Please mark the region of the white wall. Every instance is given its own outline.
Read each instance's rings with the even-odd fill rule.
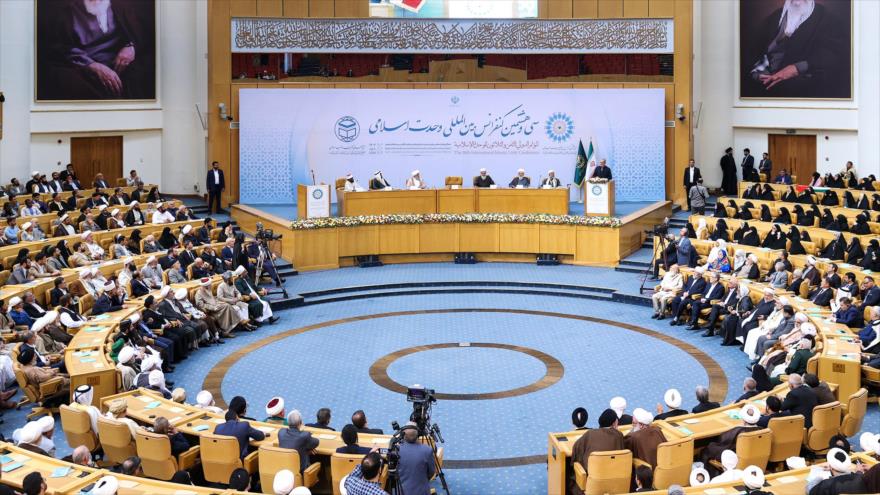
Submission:
[[[191,193],[205,167],[205,135],[196,113],[195,104],[205,108],[207,99],[206,18],[207,0],[158,0],[158,18],[157,101],[144,103],[77,103],[51,104],[34,102],[34,65],[33,61],[34,19],[34,0],[1,0],[0,5],[0,90],[5,94],[3,138],[0,142],[0,182],[8,182],[11,177],[25,178],[30,170],[50,171],[59,169],[69,162],[70,153],[69,142],[71,136],[123,135],[123,173],[135,167],[145,180],[160,184],[162,190],[171,193]]]
[[[880,2],[865,0],[853,0],[854,98],[849,101],[781,100],[743,100],[739,98],[737,70],[739,57],[738,46],[739,3],[735,0],[713,0],[709,2],[695,2],[702,7],[695,10],[694,45],[702,48],[695,50],[694,67],[694,108],[702,107],[699,126],[695,131],[695,156],[710,187],[720,185],[721,173],[718,163],[725,147],[733,146],[738,164],[742,158],[742,149],[748,147],[757,158],[768,148],[768,134],[794,129],[797,134],[817,134],[817,171],[838,171],[847,160],[854,160],[860,176],[880,173],[880,68],[880,34],[876,28],[880,21]]]

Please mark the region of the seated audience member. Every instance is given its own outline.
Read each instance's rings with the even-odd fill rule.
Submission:
[[[781,169],[779,173],[775,178],[773,182],[777,184],[781,184],[792,185],[792,178],[785,169]]]
[[[225,423],[215,426],[215,434],[235,437],[238,441],[240,448],[240,457],[243,458],[249,453],[249,444],[250,440],[254,440],[259,441],[265,439],[265,434],[261,431],[254,428],[246,421],[240,419],[245,415],[247,406],[245,399],[240,396],[236,396],[229,402],[229,408],[225,415]]]
[[[422,179],[419,170],[412,170],[411,177],[407,179],[406,184],[407,189],[427,189],[427,185]]]
[[[664,401],[669,410],[665,412],[662,405],[658,403],[657,406],[657,415],[655,416],[655,420],[663,420],[672,417],[688,414],[686,410],[680,409],[682,401],[682,397],[680,393],[677,389],[668,389],[664,395]]]
[[[127,401],[123,397],[110,402],[107,413],[104,414],[106,418],[125,424],[130,430],[132,440],[136,439],[136,432],[139,427],[136,422],[126,416],[127,408]]]
[[[362,192],[366,190],[358,183],[350,172],[345,176],[344,192]]]
[[[488,188],[495,185],[494,181],[485,168],[480,168],[478,176],[474,177],[473,182],[473,187],[484,188]]]
[[[618,425],[628,425],[632,424],[632,416],[625,412],[627,404],[625,398],[618,396],[611,398],[609,404],[609,408],[615,411],[618,416]]]
[[[266,410],[267,418],[263,420],[266,422],[288,426],[288,421],[285,416],[285,403],[282,397],[272,397],[266,405]]]
[[[826,382],[820,381],[817,375],[810,373],[804,373],[803,378],[804,384],[809,387],[815,394],[817,398],[817,405],[826,404],[837,400],[834,394]]]
[[[692,410],[692,413],[699,413],[720,407],[720,403],[709,401],[709,391],[707,387],[701,385],[696,387],[695,393],[698,403]]]
[[[237,468],[232,471],[228,485],[230,489],[240,492],[249,492],[251,487],[250,478],[248,471],[242,468]]]
[[[856,328],[862,324],[862,317],[858,312],[857,308],[853,306],[852,301],[849,297],[844,297],[839,300],[839,306],[837,310],[832,313],[831,321],[846,325],[851,328]]]
[[[757,383],[754,378],[750,377],[745,377],[743,384],[743,394],[738,397],[734,402],[738,402],[749,399],[753,397],[759,393],[757,390]]]
[[[714,460],[716,461],[720,460],[722,452],[726,450],[735,450],[737,437],[742,433],[751,431],[755,431],[759,429],[756,425],[761,416],[761,412],[755,404],[749,403],[740,408],[739,415],[742,419],[742,425],[730,429],[720,435],[717,439],[706,446],[701,453],[700,457],[705,466],[711,466],[710,461]]]
[[[300,471],[304,470],[311,464],[310,453],[316,449],[319,444],[319,439],[312,437],[311,433],[303,430],[302,417],[300,411],[293,409],[287,416],[286,421],[288,428],[278,430],[278,443],[281,448],[296,450],[299,454],[300,458]]]
[[[392,188],[391,184],[385,179],[381,171],[377,170],[374,174],[371,180],[369,185],[371,190],[391,190]]]
[[[366,455],[372,450],[367,447],[358,446],[358,429],[353,425],[349,424],[342,428],[341,437],[345,445],[342,447],[337,448],[336,453],[359,455]]]
[[[197,394],[195,407],[206,410],[210,412],[218,414],[222,414],[223,410],[215,406],[215,403],[211,392],[206,390],[202,390]]]
[[[635,475],[636,493],[652,491],[653,489],[653,469],[647,466],[641,465],[635,469]]]
[[[824,468],[812,470],[807,477],[806,493],[810,495],[832,495],[866,493],[876,493],[868,490],[867,483],[869,480],[873,486],[877,485],[876,477],[879,475],[875,473],[870,479],[863,473],[868,469],[868,465],[859,464],[854,466],[849,454],[841,448],[830,448],[825,457],[827,464]]]
[[[380,476],[382,464],[382,459],[378,452],[371,452],[364,456],[361,462],[347,477],[343,485],[347,493],[354,495],[380,495],[385,493],[380,482]]]
[[[530,180],[525,174],[525,170],[521,168],[517,170],[517,175],[510,181],[509,186],[511,188],[530,188]]]
[[[587,425],[588,419],[588,413],[586,409],[582,407],[578,407],[572,411],[572,424],[575,430],[584,430],[588,429]]]
[[[812,418],[813,410],[818,402],[816,394],[810,387],[804,385],[802,376],[796,373],[792,373],[788,377],[789,392],[784,399],[781,406],[781,411],[793,415],[799,414],[804,416],[805,420],[805,427],[809,429],[812,425]]]
[[[374,428],[369,428],[366,416],[363,410],[356,410],[352,415],[351,420],[351,424],[355,426],[359,433],[368,434],[383,434],[383,429]]]
[[[652,414],[646,410],[641,408],[636,408],[633,413],[632,430],[625,436],[624,441],[625,448],[633,453],[634,458],[647,462],[652,468],[657,466],[657,449],[660,444],[667,441],[659,427],[652,425],[654,418]]]
[[[743,475],[742,470],[737,469],[738,461],[738,457],[734,450],[724,450],[721,454],[720,460],[724,471],[720,474],[712,478],[710,482],[713,484],[726,482],[737,481],[741,479]]]
[[[184,435],[176,430],[169,422],[167,418],[160,416],[154,420],[153,432],[157,434],[168,436],[171,446],[171,452],[172,456],[176,457],[190,448],[190,444]]]
[[[661,320],[665,318],[666,307],[683,287],[683,279],[679,269],[679,265],[675,264],[664,274],[658,289],[652,296],[652,302],[654,310],[653,319]]]
[[[335,431],[330,425],[331,417],[331,410],[328,408],[320,408],[316,414],[316,422],[307,424],[305,425],[312,428],[317,428]]]
[[[587,430],[575,443],[572,448],[572,461],[580,463],[589,475],[589,467],[588,462],[590,454],[594,452],[621,450],[625,448],[625,442],[624,437],[618,429],[618,416],[616,412],[611,409],[607,409],[600,415],[599,422],[599,428]],[[578,489],[575,484],[572,488],[578,493],[583,493]]]

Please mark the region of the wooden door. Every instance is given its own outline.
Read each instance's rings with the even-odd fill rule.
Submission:
[[[111,187],[116,187],[116,179],[124,177],[122,168],[123,158],[123,136],[101,136],[99,137],[77,137],[71,138],[71,162],[83,187],[91,189],[96,173],[102,173],[104,178]]]
[[[784,167],[791,175],[796,176],[796,184],[809,184],[812,174],[817,170],[816,135],[769,134],[769,152],[773,165],[773,173],[774,177]]]

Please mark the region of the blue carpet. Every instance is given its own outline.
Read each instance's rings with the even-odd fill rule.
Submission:
[[[250,400],[249,416],[265,418],[264,404],[273,394],[283,395],[290,409],[298,408],[309,421],[320,406],[333,409],[332,426],[341,428],[355,409],[365,409],[371,426],[389,430],[390,421],[405,422],[412,409],[403,396],[377,386],[368,375],[369,367],[380,357],[407,347],[443,342],[496,342],[532,348],[551,355],[561,362],[566,370],[560,382],[533,393],[505,399],[469,401],[441,400],[434,408],[433,419],[443,430],[447,459],[465,460],[546,454],[546,433],[570,429],[570,411],[579,405],[588,408],[592,427],[612,396],[621,395],[629,401],[629,411],[639,406],[653,411],[668,386],[680,388],[687,408],[694,406],[693,388],[708,381],[703,367],[682,350],[654,338],[614,326],[576,320],[501,312],[485,313],[427,314],[360,320],[322,328],[281,339],[244,357],[230,369],[221,386],[226,401],[238,393]],[[525,309],[597,317],[640,326],[687,342],[711,356],[728,375],[727,402],[739,396],[747,359],[737,348],[719,347],[719,340],[700,338],[699,334],[649,319],[649,308],[617,303],[546,296],[484,293],[385,297],[315,305],[279,312],[279,322],[221,345],[199,350],[168,377],[187,390],[191,403],[209,371],[231,352],[270,335],[331,320],[389,312],[459,308]],[[433,263],[313,272],[289,278],[286,287],[294,293],[356,285],[464,280],[498,280],[603,286],[638,292],[639,276],[601,268],[494,263],[463,265]],[[402,384],[417,382],[447,393],[483,393],[523,386],[541,377],[544,368],[534,358],[511,351],[473,348],[432,350],[406,356],[389,366],[389,376]],[[446,470],[453,493],[534,494],[546,491],[546,467],[542,463],[523,467]],[[24,422],[27,406],[20,411],[7,411],[0,431],[7,437]],[[877,405],[869,405],[864,427],[875,430],[880,421]],[[58,421],[55,436],[59,457],[70,453]]]

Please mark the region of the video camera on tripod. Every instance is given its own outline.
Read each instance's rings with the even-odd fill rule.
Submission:
[[[254,237],[259,241],[275,241],[280,240],[283,236],[280,234],[275,234],[272,229],[265,229],[262,223],[258,222],[256,225],[256,231]]]

